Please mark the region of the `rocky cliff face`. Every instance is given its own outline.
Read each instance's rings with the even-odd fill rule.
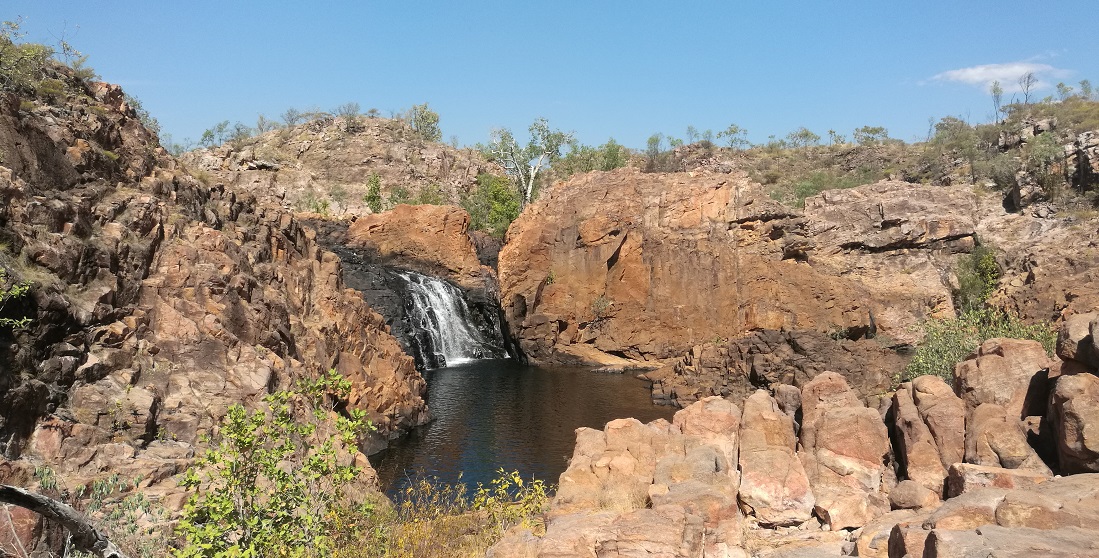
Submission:
[[[1001,248],[1005,277],[995,301],[1031,319],[1056,320],[1094,305],[1095,233],[1099,226],[1094,220],[1047,219],[1005,211],[999,199],[980,195],[970,186],[936,187],[889,181],[843,190],[832,190],[808,199],[804,210],[793,210],[768,199],[744,174],[737,171],[647,174],[625,169],[579,176],[554,186],[513,224],[500,258],[501,298],[510,325],[525,352],[535,361],[609,363],[617,356],[646,363],[663,360],[666,369],[649,377],[658,382],[654,394],[661,400],[683,404],[708,395],[744,394],[784,376],[798,387],[826,368],[841,371],[863,396],[883,393],[906,360],[895,351],[921,339],[919,324],[931,316],[952,316],[956,258],[981,242]],[[780,372],[766,360],[782,360],[790,372]],[[778,338],[752,340],[768,330]]]
[[[502,304],[526,354],[538,361],[566,360],[585,344],[605,353],[640,360],[662,359],[682,354],[693,345],[715,339],[731,339],[758,328],[800,328],[825,330],[866,327],[872,298],[864,286],[842,277],[826,281],[815,267],[805,262],[806,219],[767,198],[742,174],[642,174],[630,168],[609,173],[591,173],[554,187],[514,222],[500,256]]]
[[[12,466],[6,473],[41,465],[53,468],[72,487],[110,473],[142,478],[150,496],[170,494],[169,506],[182,503],[172,477],[184,469],[231,403],[255,404],[267,391],[333,367],[354,383],[347,405],[365,410],[383,439],[425,422],[424,383],[376,313],[342,283],[339,258],[319,247],[314,233],[265,196],[194,179],[159,147],[114,85],[98,84],[55,103],[6,95],[0,98],[0,262],[9,281],[32,283],[32,296],[3,310],[32,318],[27,328],[0,328],[0,450]]]

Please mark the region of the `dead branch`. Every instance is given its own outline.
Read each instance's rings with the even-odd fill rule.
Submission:
[[[30,492],[24,489],[7,485],[0,485],[0,503],[8,503],[28,509],[62,525],[70,532],[72,543],[77,550],[90,553],[101,558],[128,558],[115,545],[84,516],[68,505],[40,494]]]

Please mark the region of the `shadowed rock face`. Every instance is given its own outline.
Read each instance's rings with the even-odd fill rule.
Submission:
[[[0,95],[0,239],[6,246],[0,260],[9,280],[33,282],[33,296],[5,310],[27,314],[33,320],[26,330],[0,330],[0,451],[19,468],[30,462],[50,466],[72,487],[113,472],[125,478],[142,477],[148,495],[178,507],[183,497],[172,477],[186,467],[231,403],[252,407],[271,389],[291,387],[294,381],[333,367],[353,382],[347,406],[364,410],[379,429],[376,443],[426,421],[424,383],[379,316],[342,282],[340,259],[320,247],[312,230],[304,227],[267,192],[208,185],[192,177],[159,147],[115,86],[99,83],[57,105]]]
[[[503,336],[505,330],[498,300],[498,285],[494,269],[481,263],[469,229],[469,216],[464,210],[451,206],[419,205],[401,205],[390,211],[359,217],[348,226],[346,232],[327,235],[328,244],[343,260],[344,278],[348,285],[361,292],[372,308],[381,313],[408,354],[413,355],[421,369],[442,366],[431,355],[431,339],[411,315],[408,305],[413,298],[408,280],[400,274],[406,270],[437,277],[459,287],[468,311],[462,318],[487,340],[485,357],[505,355],[519,356]]]
[[[821,332],[760,330],[723,344],[706,343],[694,347],[680,360],[655,371],[646,373],[645,377],[652,381],[653,401],[685,407],[695,400],[711,395],[720,395],[738,401],[744,399],[756,389],[784,385],[802,387],[823,372],[832,371],[842,375],[861,398],[885,393],[891,388],[894,377],[902,371],[908,358],[874,339],[837,339]]]

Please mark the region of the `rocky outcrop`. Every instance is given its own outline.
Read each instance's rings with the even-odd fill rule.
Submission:
[[[915,516],[894,525],[890,536],[889,556],[919,555],[948,557],[961,556],[1089,556],[1099,550],[1099,539],[1093,523],[1099,512],[1098,479],[1093,475],[1074,475],[1020,487],[976,487],[948,501],[933,511],[920,512]]]
[[[740,501],[763,525],[784,526],[802,524],[811,518],[816,501],[804,468],[795,451],[797,441],[792,418],[782,412],[767,392],[760,389],[746,400],[740,434],[741,439],[740,466],[742,481],[740,488]]]
[[[32,319],[25,328],[0,328],[0,451],[19,468],[32,464],[52,468],[68,486],[85,485],[108,474],[140,479],[146,495],[171,507],[182,505],[183,491],[175,487],[174,476],[186,468],[232,403],[255,407],[264,394],[333,367],[352,382],[351,395],[340,405],[363,410],[379,429],[373,440],[363,440],[362,450],[426,421],[424,383],[376,313],[355,292],[344,287],[339,259],[319,246],[312,231],[265,196],[203,183],[179,167],[141,124],[117,87],[99,83],[57,105],[0,95],[0,233],[6,246],[0,261],[9,279],[33,284],[32,294],[19,309]],[[362,454],[346,455],[365,465]]]
[[[984,403],[1000,404],[1012,419],[1021,420],[1028,416],[1041,416],[1045,413],[1046,381],[1052,362],[1039,342],[998,338],[986,341],[966,360],[956,365],[954,389],[971,410]]]
[[[799,387],[780,382],[754,392],[743,403],[743,414],[731,400],[709,396],[677,412],[671,424],[661,420],[645,425],[630,419],[609,423],[603,432],[578,429],[576,453],[561,480],[562,489],[551,507],[545,536],[514,530],[494,550],[491,556],[612,555],[623,552],[651,552],[670,556],[711,555],[736,556],[952,556],[978,548],[1008,555],[1022,548],[1044,555],[1073,555],[1077,544],[1088,556],[1099,537],[1093,518],[1099,514],[1099,483],[1093,474],[1054,476],[1087,470],[1091,454],[1087,433],[1099,420],[1091,411],[1099,382],[1093,374],[1005,373],[1033,368],[1027,343],[996,338],[966,362],[985,359],[978,365],[956,367],[957,395],[943,379],[925,375],[899,387],[882,408],[867,408],[864,397],[839,374],[824,370]],[[1046,393],[1053,384],[1050,414],[1042,428],[1052,428],[1071,468],[1050,468],[1031,445],[1042,441],[1023,430],[1038,416],[1018,416],[1044,407],[1024,404],[1026,388]],[[1019,411],[1007,411],[1004,404],[1017,404]],[[994,378],[1005,383],[993,390]]]
[[[952,291],[959,286],[953,272],[957,254],[969,252],[978,241],[996,247],[1004,278],[991,301],[1028,320],[1058,319],[1099,305],[1099,291],[1087,287],[1099,281],[1099,227],[1091,220],[1058,220],[1007,212],[997,196],[982,196],[965,184],[942,188],[889,181],[848,189],[826,191],[807,200],[804,211],[785,208],[761,196],[761,189],[735,170],[734,158],[725,166],[701,166],[695,173],[643,174],[627,169],[576,176],[547,190],[514,224],[500,261],[502,301],[511,330],[534,361],[599,362],[598,352],[640,361],[665,361],[662,372],[649,374],[657,401],[683,405],[710,395],[745,397],[777,375],[792,377],[787,357],[809,355],[795,344],[812,333],[856,341],[873,336],[881,347],[899,349],[920,339],[919,324],[928,317],[953,315]],[[886,370],[906,357],[883,358],[882,351],[851,351],[856,370]],[[882,394],[888,386],[873,392],[843,364],[838,370],[864,396]],[[769,353],[781,364],[752,378],[751,368],[764,364]],[[821,362],[828,362],[845,351],[833,351]],[[788,339],[759,339],[779,335]]]
[[[1099,290],[1090,287],[1099,282],[1099,223],[1094,219],[1078,218],[1045,219],[1005,212],[995,200],[982,201],[981,213],[987,216],[980,221],[977,228],[978,236],[1001,251],[998,261],[1003,272],[997,291],[990,297],[990,302],[1025,320],[1055,322],[1073,315],[1088,312],[1099,306]]]
[[[325,208],[332,215],[364,215],[371,212],[365,197],[372,175],[377,175],[382,199],[409,197],[426,191],[455,205],[475,184],[478,175],[484,173],[503,176],[503,169],[487,161],[476,149],[458,149],[439,142],[424,142],[403,120],[360,116],[349,126],[345,118],[334,118],[330,115],[317,115],[312,121],[267,132],[258,136],[212,148],[193,151],[182,156],[183,163],[200,174],[204,173],[233,189],[262,187],[287,208],[309,211]]]
[[[767,199],[743,174],[643,174],[625,168],[611,173],[589,173],[552,187],[513,224],[499,264],[503,305],[511,326],[527,354],[537,361],[559,360],[564,346],[587,343],[601,351],[640,360],[677,358],[705,340],[739,338],[752,329],[808,330],[856,338],[870,331],[870,313],[875,314],[874,332],[905,339],[908,327],[933,312],[950,312],[949,290],[939,279],[939,269],[929,261],[972,246],[970,218],[946,227],[947,216],[927,212],[903,227],[890,224],[903,217],[881,212],[868,196],[856,199],[835,194],[802,215]],[[838,274],[836,263],[852,253],[874,271]],[[880,187],[930,201],[941,192],[922,193],[919,187],[892,183]],[[905,274],[902,282],[891,278],[889,289],[876,290],[906,265],[919,273]],[[815,222],[817,216],[843,216],[843,224]],[[871,245],[855,243],[850,238],[878,237]],[[849,222],[854,214],[867,216],[864,222]],[[875,235],[863,234],[864,226],[879,230]]]
[[[803,386],[824,371],[832,371],[841,375],[856,391],[859,397],[881,394],[889,390],[895,377],[904,369],[906,358],[875,340],[862,338],[853,340],[841,336],[809,331],[761,330],[723,344],[707,343],[694,347],[681,359],[656,371],[644,374],[652,382],[653,398],[655,402],[685,406],[705,396],[718,395],[738,400],[745,398],[756,389],[782,385]]]
[[[372,260],[381,264],[414,270],[424,274],[442,277],[458,284],[467,290],[494,289],[494,273],[479,262],[475,247],[469,235],[469,215],[459,207],[436,205],[400,205],[389,211],[358,217],[348,228],[345,244],[349,248],[360,249],[372,255]]]
[[[672,556],[696,556],[701,550],[709,554],[739,551],[742,544],[743,519],[737,504],[738,473],[736,463],[740,410],[730,402],[714,396],[678,413],[671,424],[662,420],[645,425],[631,419],[612,421],[601,431],[583,428],[577,430],[577,447],[566,472],[562,474],[544,537],[532,537],[529,532],[513,532],[490,552],[491,556],[543,555],[548,556],[610,556],[648,554]]]

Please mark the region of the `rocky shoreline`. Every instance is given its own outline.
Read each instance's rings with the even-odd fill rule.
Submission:
[[[951,385],[935,375],[918,377],[878,400],[862,398],[841,375],[826,370],[798,388],[786,383],[736,399],[708,396],[680,410],[672,420],[643,424],[630,418],[613,421],[602,430],[578,429],[576,449],[549,511],[544,534],[516,528],[489,552],[489,556],[695,556],[762,557],[855,555],[864,557],[1089,556],[1099,551],[1099,444],[1087,433],[1099,423],[1098,353],[1099,313],[1075,315],[1060,331],[1058,359],[1050,359],[1036,342],[992,338],[956,368]]]

